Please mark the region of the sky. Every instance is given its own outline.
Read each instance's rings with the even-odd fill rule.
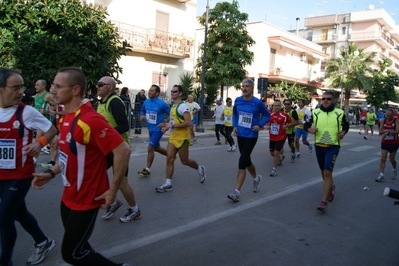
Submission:
[[[399,0],[303,0],[305,1],[297,0],[238,0],[241,12],[249,13],[249,22],[262,20],[281,28],[288,30],[292,30],[296,29],[296,18],[300,18],[299,24],[299,28],[304,28],[304,19],[308,17],[335,14],[339,14],[372,9],[384,8],[391,16],[395,21],[397,26],[399,23]],[[202,15],[206,9],[207,1],[209,1],[209,8],[213,8],[218,2],[224,2],[219,0],[197,0],[197,15]],[[233,2],[230,0],[223,0],[229,2]]]

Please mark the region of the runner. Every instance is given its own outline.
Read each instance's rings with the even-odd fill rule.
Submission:
[[[295,131],[295,139],[296,157],[300,159],[300,145],[299,140],[302,135],[302,143],[307,146],[308,146],[309,152],[312,153],[312,145],[308,142],[307,138],[308,134],[304,129],[304,125],[305,121],[311,117],[311,113],[310,110],[305,107],[305,99],[301,99],[299,100],[298,101],[298,110],[296,110],[299,119],[299,123],[296,128]]]
[[[164,133],[170,129],[170,135],[167,147],[166,181],[163,184],[155,189],[159,193],[167,192],[172,190],[172,179],[174,171],[174,162],[178,153],[182,164],[197,170],[199,177],[199,182],[204,183],[206,179],[205,167],[202,165],[198,165],[196,161],[189,158],[190,127],[191,125],[190,111],[185,102],[182,101],[183,87],[180,85],[174,85],[171,91],[171,96],[173,104],[170,113],[170,123],[161,123],[159,126]]]
[[[147,125],[149,136],[149,144],[147,150],[147,162],[146,166],[143,170],[137,173],[142,177],[149,177],[151,173],[150,169],[152,165],[155,155],[155,151],[165,156],[166,156],[167,152],[165,148],[161,147],[160,142],[163,135],[162,130],[157,126],[160,124],[169,121],[169,117],[170,109],[167,103],[160,99],[158,97],[160,93],[160,87],[154,84],[150,88],[148,92],[148,98],[143,104],[143,106],[140,112],[141,120],[147,119]]]
[[[269,130],[270,138],[269,148],[271,156],[273,157],[273,167],[271,171],[270,176],[277,176],[277,171],[276,169],[279,163],[282,159],[282,155],[281,151],[286,139],[286,130],[295,123],[291,119],[289,115],[281,111],[281,103],[279,100],[275,100],[273,104],[273,111],[270,115],[270,119],[265,129]]]
[[[379,130],[379,134],[382,136],[381,143],[381,157],[379,167],[380,172],[379,176],[374,180],[377,182],[384,182],[384,173],[388,152],[389,154],[389,159],[393,168],[392,173],[392,180],[395,180],[397,176],[397,167],[396,169],[397,163],[395,158],[399,145],[399,140],[398,136],[399,132],[399,119],[393,117],[393,110],[390,108],[386,110],[386,118],[382,119]]]
[[[262,176],[257,174],[255,166],[251,160],[251,154],[257,142],[258,137],[258,133],[270,119],[270,115],[264,103],[259,99],[253,96],[254,84],[252,79],[247,78],[242,81],[242,85],[241,89],[242,93],[241,97],[236,98],[233,111],[233,132],[236,137],[240,153],[237,176],[236,186],[233,192],[227,196],[230,199],[234,202],[238,202],[240,199],[240,191],[245,180],[247,169],[252,177],[253,192],[258,192],[260,189],[260,183],[262,179]],[[262,119],[259,118],[263,115]]]
[[[88,241],[94,229],[96,218],[100,207],[107,209],[115,199],[121,181],[127,170],[131,150],[118,132],[99,114],[93,108],[88,100],[87,104],[82,103],[87,80],[80,68],[68,67],[58,71],[54,79],[55,97],[57,102],[64,105],[66,113],[60,121],[59,148],[60,146],[59,159],[55,166],[44,173],[35,173],[32,183],[33,188],[40,189],[60,172],[64,186],[64,191],[62,195],[60,208],[62,222],[65,229],[61,247],[61,254],[65,262],[74,265],[95,265],[108,266],[129,265],[115,263],[104,257],[99,253],[95,251]],[[113,165],[114,169],[114,177],[110,187],[107,172],[107,155],[111,151],[114,155]]]

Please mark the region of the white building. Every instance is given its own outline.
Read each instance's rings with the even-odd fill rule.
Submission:
[[[261,97],[256,87],[262,82],[273,85],[285,80],[290,84],[296,83],[299,86],[307,88],[309,92],[321,93],[321,83],[318,82],[318,78],[323,77],[320,73],[321,63],[327,56],[322,50],[322,46],[307,40],[301,37],[263,21],[251,22],[247,23],[247,30],[249,34],[257,43],[249,48],[254,54],[254,60],[252,64],[245,67],[248,73],[248,77],[255,81],[255,88],[254,93],[256,97]],[[225,90],[223,93],[224,98],[229,97],[234,99],[242,94],[233,87]],[[196,46],[204,42],[204,27],[196,30]],[[316,99],[312,105],[317,105]],[[195,57],[200,56],[196,52]]]
[[[129,88],[131,93],[135,94],[142,89],[148,90],[152,84],[159,84],[161,88],[161,95],[167,99],[171,95],[168,92],[174,84],[178,84],[182,73],[187,72],[191,73],[193,69],[194,39],[196,23],[196,1],[178,0],[167,0],[163,1],[149,0],[140,1],[136,0],[83,0],[89,4],[100,5],[106,7],[109,14],[109,18],[118,28],[121,37],[129,43],[132,51],[118,61],[124,72],[119,77],[122,83],[119,87],[125,86]]]

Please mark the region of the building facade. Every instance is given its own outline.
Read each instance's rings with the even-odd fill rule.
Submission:
[[[133,96],[142,89],[148,90],[152,84],[158,84],[161,89],[161,97],[168,101],[172,86],[179,83],[181,74],[185,72],[192,72],[194,61],[193,62],[194,48],[194,40],[196,21],[196,0],[147,0],[143,1],[121,0],[83,0],[86,4],[100,5],[107,8],[108,15],[108,19],[115,24],[122,39],[128,42],[131,50],[128,54],[120,59],[119,64],[123,68],[123,72],[119,77],[122,83],[120,87],[127,86]]]
[[[322,46],[282,29],[263,21],[249,22],[246,24],[249,35],[255,40],[256,44],[249,48],[254,54],[254,60],[252,64],[245,67],[249,78],[253,79],[256,87],[254,91],[255,96],[260,98],[267,94],[267,88],[271,85],[279,84],[282,80],[286,80],[288,84],[296,84],[297,86],[304,87],[312,94],[317,95],[321,93],[322,85],[318,81],[322,74],[320,73],[321,63],[327,56],[323,51]],[[233,87],[228,87],[223,92],[223,97],[230,97],[234,99],[242,94]],[[204,42],[204,28],[199,28],[196,32],[196,47]],[[315,99],[312,104],[314,108],[317,104],[317,102]],[[196,52],[195,59],[202,54]],[[267,99],[270,104],[271,101],[271,94]],[[277,94],[273,97],[280,98]]]
[[[322,46],[324,52],[328,55],[328,59],[340,56],[340,49],[346,49],[349,43],[355,42],[359,49],[363,49],[366,52],[376,52],[375,63],[385,58],[389,58],[393,63],[389,69],[399,74],[399,27],[388,13],[383,9],[371,9],[369,10],[359,11],[348,13],[305,18],[305,26],[310,30],[311,34],[307,34],[310,40]],[[365,96],[360,92],[356,92],[350,100],[351,105],[366,105]],[[322,63],[321,69],[321,73],[324,73],[326,61]],[[372,64],[371,67],[376,68],[377,64]],[[394,102],[390,104],[396,105]]]

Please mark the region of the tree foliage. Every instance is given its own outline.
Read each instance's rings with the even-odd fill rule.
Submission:
[[[374,62],[375,52],[367,53],[363,49],[359,49],[355,43],[350,43],[347,48],[342,47],[340,53],[341,57],[331,58],[327,63],[325,78],[329,78],[329,88],[343,88],[345,96],[344,104],[345,112],[349,113],[349,102],[351,90],[357,89],[365,91],[365,92],[372,91],[372,85],[371,76],[373,72],[369,65],[370,63]]]
[[[394,72],[388,69],[392,64],[392,61],[387,58],[379,61],[380,68],[373,70],[372,86],[372,90],[367,91],[366,101],[377,108],[384,107],[384,103],[388,101],[397,101],[397,94],[395,90],[395,86],[399,88],[399,79],[398,75]]]
[[[179,78],[180,78],[180,84],[183,88],[182,100],[183,99],[187,99],[187,96],[191,94],[192,94],[193,88],[194,79],[191,73],[187,72],[185,72],[181,74]]]
[[[208,22],[209,26],[207,43],[206,62],[205,83],[215,85],[221,88],[225,85],[234,85],[238,88],[242,80],[246,77],[247,73],[244,67],[253,63],[254,53],[247,49],[256,42],[249,36],[245,23],[248,19],[248,14],[239,12],[239,5],[237,0],[233,0],[232,3],[226,2],[220,2],[216,4],[214,8],[209,11]],[[196,74],[199,78],[202,74],[203,55],[199,56],[196,66]],[[199,23],[204,26],[206,22],[206,15],[205,14],[199,18]],[[202,55],[204,51],[204,43],[199,48]]]
[[[306,87],[301,87],[296,85],[296,83],[289,85],[286,80],[283,80],[279,83],[274,85],[269,85],[267,92],[267,95],[272,97],[274,100],[278,99],[283,100],[287,98],[291,99],[294,103],[297,103],[299,99],[305,99],[308,103],[310,99],[308,91],[307,92]]]
[[[117,80],[122,70],[118,63],[119,58],[128,51],[127,43],[121,42],[117,30],[111,22],[106,20],[106,10],[100,6],[95,6],[83,4],[78,0],[2,0],[0,7],[0,33],[2,37],[0,41],[0,61],[3,66],[20,69],[27,84],[33,83],[38,79],[44,79],[51,82],[57,70],[62,67],[71,66],[81,67],[85,73],[89,84],[94,85],[101,76],[107,75],[112,76]]]

